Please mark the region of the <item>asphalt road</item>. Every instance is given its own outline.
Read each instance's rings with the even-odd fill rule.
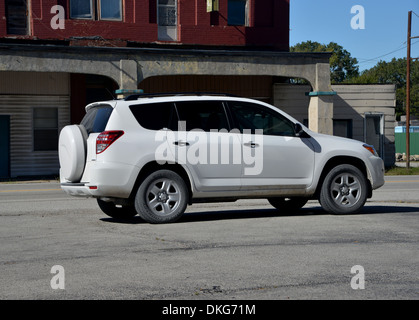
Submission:
[[[335,216],[325,213],[316,201],[310,201],[299,213],[291,212],[280,215],[264,200],[249,200],[232,203],[192,205],[180,222],[164,225],[150,225],[138,218],[125,222],[109,218],[100,212],[94,200],[69,197],[62,192],[56,182],[0,183],[0,299],[138,299],[154,300],[285,299],[419,299],[419,293],[419,196],[419,176],[386,177],[386,185],[375,192],[360,215]],[[364,273],[359,268],[351,271],[354,266],[361,266]],[[363,289],[360,278],[363,274]]]

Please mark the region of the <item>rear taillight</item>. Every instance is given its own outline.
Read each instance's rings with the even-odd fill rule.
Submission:
[[[124,134],[124,131],[105,131],[101,133],[100,133],[96,140],[96,154],[99,154],[106,150],[109,146],[113,143]]]

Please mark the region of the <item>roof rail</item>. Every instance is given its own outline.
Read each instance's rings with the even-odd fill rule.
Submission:
[[[175,96],[202,96],[206,95],[215,96],[222,96],[237,97],[236,95],[224,93],[210,92],[168,92],[166,93],[143,93],[130,95],[124,98],[124,101],[129,101],[136,100],[140,98],[152,98],[156,97]]]

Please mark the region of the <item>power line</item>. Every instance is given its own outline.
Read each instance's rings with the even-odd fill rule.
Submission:
[[[407,42],[404,42],[402,47],[399,48],[388,53],[378,56],[374,58],[366,59],[362,61],[359,62],[359,64],[366,63],[373,61],[376,61],[381,58],[389,55],[396,52],[403,50],[407,48]],[[412,46],[418,43],[419,41],[419,39],[411,44]]]

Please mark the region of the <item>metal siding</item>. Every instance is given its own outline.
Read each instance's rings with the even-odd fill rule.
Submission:
[[[10,72],[6,73],[0,73],[0,114],[10,115],[10,173],[11,177],[38,175],[53,175],[58,174],[59,170],[58,151],[33,151],[33,107],[54,107],[58,108],[58,134],[63,127],[70,123],[70,103],[68,74],[49,74]],[[38,95],[29,94],[39,89]],[[50,95],[40,94],[39,93],[50,93]]]
[[[0,71],[0,94],[12,94],[35,95],[69,95],[69,74],[65,73],[39,72],[20,72]]]

